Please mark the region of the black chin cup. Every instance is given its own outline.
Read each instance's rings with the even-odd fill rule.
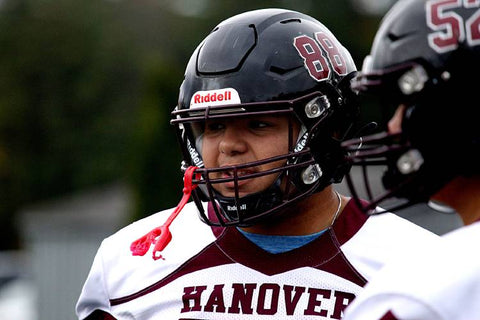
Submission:
[[[229,197],[224,197],[214,190],[216,201],[220,208],[213,208],[217,220],[224,218],[227,221],[241,227],[250,226],[261,221],[271,214],[267,213],[273,208],[280,206],[282,202],[283,194],[280,188],[280,184],[281,178],[278,178],[275,183],[266,190],[261,192],[245,196],[241,198]]]

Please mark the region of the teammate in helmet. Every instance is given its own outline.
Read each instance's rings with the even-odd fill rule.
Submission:
[[[323,318],[340,319],[343,309],[357,294],[368,280],[395,252],[407,250],[419,242],[437,241],[436,235],[392,214],[369,218],[362,214],[348,198],[337,193],[331,184],[341,181],[349,166],[340,144],[342,140],[351,136],[358,113],[355,95],[349,85],[357,70],[349,53],[322,23],[302,13],[280,9],[264,9],[239,14],[220,23],[197,47],[187,65],[177,105],[171,116],[183,151],[184,197],[176,209],[158,213],[131,225],[105,240],[99,250],[77,305],[77,312],[81,320],[105,313],[117,318],[152,319],[233,319],[273,317],[277,319]],[[186,204],[191,194],[194,201]]]
[[[356,150],[352,155],[353,162],[369,168],[371,164],[384,164],[387,168],[383,179],[386,191],[381,195],[372,195],[374,206],[389,198],[405,199],[403,207],[420,202],[433,201],[438,204],[452,208],[458,213],[466,226],[444,235],[439,244],[416,250],[396,263],[389,265],[368,284],[366,289],[347,310],[345,319],[449,319],[478,319],[480,314],[480,258],[475,254],[480,238],[480,134],[477,93],[479,82],[473,77],[480,72],[480,1],[399,0],[384,18],[375,37],[371,52],[355,84],[356,89],[367,94],[383,95],[384,109],[393,104],[398,106],[388,125],[388,132],[344,143],[348,150]],[[370,208],[364,205],[363,210],[371,213]],[[355,184],[351,183],[352,189],[356,193]]]

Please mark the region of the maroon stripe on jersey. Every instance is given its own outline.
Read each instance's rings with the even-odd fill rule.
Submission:
[[[365,285],[366,281],[350,264],[340,249],[333,230],[330,229],[315,240],[295,250],[277,254],[272,254],[263,250],[244,237],[238,230],[229,228],[222,238],[217,241],[222,250],[236,262],[270,276],[303,267],[310,267],[326,271],[330,273],[338,275],[361,286]]]
[[[207,212],[208,218],[212,221],[218,222],[218,217],[215,215],[213,207],[212,202],[209,202],[208,205]],[[218,238],[221,234],[225,228],[223,227],[215,226],[211,226],[212,231],[216,238]]]
[[[87,320],[117,320],[113,316],[101,310],[96,310],[85,319]]]
[[[333,228],[337,239],[340,245],[342,245],[352,238],[364,224],[367,220],[368,216],[359,209],[354,200],[350,200],[347,204],[342,212],[339,216],[334,224]],[[367,204],[365,201],[361,200],[363,205]]]
[[[399,319],[395,317],[391,311],[389,311],[389,312],[380,318],[379,320],[399,320]]]

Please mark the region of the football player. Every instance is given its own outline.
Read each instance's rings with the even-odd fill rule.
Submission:
[[[388,123],[388,132],[345,142],[346,149],[352,150],[352,161],[368,171],[373,166],[382,165],[387,167],[382,179],[385,189],[381,194],[370,193],[372,202],[366,206],[357,201],[366,213],[375,214],[371,209],[387,199],[397,198],[404,200],[394,206],[406,207],[416,203],[429,201],[439,208],[450,208],[459,214],[465,226],[444,235],[438,244],[415,251],[384,268],[347,309],[345,319],[377,320],[382,319],[433,319],[437,320],[476,319],[480,318],[480,256],[475,254],[480,238],[480,127],[478,123],[479,107],[476,93],[480,83],[475,77],[480,71],[480,1],[399,0],[384,18],[375,37],[370,55],[366,59],[361,73],[353,83],[355,88],[364,93],[379,96],[384,109],[397,105],[395,114]],[[350,186],[357,197],[359,188],[350,178]]]
[[[350,81],[357,71],[349,53],[323,24],[308,15],[283,9],[263,9],[240,14],[222,22],[199,44],[188,63],[171,123],[175,126],[183,153],[184,195],[177,208],[158,213],[130,225],[104,240],[97,254],[77,305],[77,313],[80,319],[237,319],[340,319],[344,309],[362,289],[369,278],[391,257],[420,243],[439,240],[437,236],[393,214],[387,214],[370,218],[362,214],[353,201],[335,191],[332,184],[340,182],[350,168],[340,142],[351,136],[358,114],[356,96],[350,88]],[[193,202],[187,203],[191,195]]]

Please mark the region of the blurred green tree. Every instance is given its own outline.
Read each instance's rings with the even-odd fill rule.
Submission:
[[[141,103],[148,103],[148,95],[157,95],[156,103],[163,103],[160,98],[165,90],[173,92],[172,85],[156,88],[145,86],[143,81],[151,81],[152,70],[142,64],[141,55],[145,53],[134,45],[139,45],[134,28],[123,25],[129,9],[112,2],[87,0],[78,2],[72,0],[44,1],[12,0],[4,2],[0,15],[0,71],[0,170],[0,250],[19,247],[18,237],[14,227],[14,215],[23,204],[49,199],[92,186],[117,180],[132,178],[132,174],[142,170],[134,170],[135,164],[144,166],[145,162],[135,162],[138,156],[136,139],[149,142],[148,136],[136,134],[154,121],[157,129],[147,133],[159,136],[156,141],[159,145],[168,145],[171,151],[171,143],[162,143],[164,128],[168,126],[167,109],[158,104],[153,114],[141,114],[150,110]],[[171,188],[164,187],[168,194]],[[172,156],[172,162],[179,160]],[[152,170],[152,177],[158,173]],[[171,171],[163,171],[169,176]]]

